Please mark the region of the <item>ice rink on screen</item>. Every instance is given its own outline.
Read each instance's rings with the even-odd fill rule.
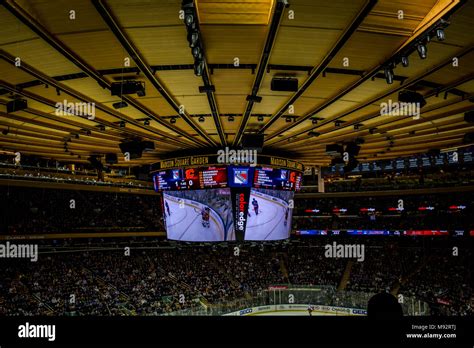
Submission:
[[[170,212],[169,216],[165,204],[165,215],[167,234],[168,238],[173,240],[190,241],[225,241],[225,227],[223,221],[216,212],[210,207],[209,227],[203,226],[201,211],[202,208],[207,206],[201,203],[187,199],[175,197],[164,193],[164,204],[168,203]],[[180,200],[183,202],[180,208]]]
[[[246,228],[245,239],[248,240],[276,240],[285,239],[289,237],[291,225],[291,219],[292,209],[290,209],[287,220],[285,225],[285,211],[289,208],[289,204],[283,200],[261,192],[252,189],[249,201],[249,214]],[[258,215],[256,215],[252,203],[253,199],[256,199],[258,203]]]

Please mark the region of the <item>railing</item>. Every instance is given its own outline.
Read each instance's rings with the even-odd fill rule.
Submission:
[[[361,309],[367,309],[368,300],[375,294],[371,293],[348,291],[337,291],[334,287],[324,286],[293,286],[286,288],[282,286],[276,286],[271,290],[265,290],[253,293],[250,299],[238,299],[234,301],[206,306],[200,308],[188,309],[165,314],[165,315],[178,316],[220,315],[226,314],[240,310],[253,307],[271,305],[298,304],[306,304],[342,307]],[[406,297],[405,295],[401,304],[404,315],[417,316],[429,315],[429,308],[428,304],[413,297]]]

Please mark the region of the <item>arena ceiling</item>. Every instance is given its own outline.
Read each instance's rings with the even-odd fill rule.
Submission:
[[[474,131],[474,124],[464,121],[464,113],[473,109],[474,41],[474,2],[453,0],[330,0],[288,0],[289,7],[277,0],[195,0],[206,65],[202,76],[194,75],[193,58],[188,42],[186,26],[180,13],[181,0],[59,0],[0,0],[0,150],[30,154],[66,161],[83,162],[92,154],[120,153],[119,143],[130,138],[155,141],[155,150],[144,154],[141,159],[127,162],[119,155],[119,165],[152,163],[178,150],[191,154],[200,148],[238,145],[244,133],[265,134],[265,149],[294,153],[304,164],[327,165],[331,159],[325,154],[325,145],[364,139],[358,160],[389,158],[462,145],[464,134]],[[398,91],[413,90],[423,95],[427,103],[422,109],[420,118],[380,115],[381,103],[398,99]],[[416,51],[409,55],[409,67],[395,66],[392,85],[387,83],[384,68],[402,52],[406,51],[449,16],[444,42],[433,38],[427,45],[427,59],[421,59]],[[75,103],[95,103],[95,119],[83,115],[57,115],[56,103],[65,101]],[[145,95],[111,96],[111,83],[128,79],[145,82]],[[279,92],[270,90],[272,77],[294,77],[298,79],[298,92]],[[26,99],[29,105],[24,110],[7,113],[6,104],[16,98]],[[129,105],[115,110],[113,104],[122,101]],[[249,101],[247,96],[262,97],[260,102]],[[215,86],[206,91],[200,92],[199,86]]]

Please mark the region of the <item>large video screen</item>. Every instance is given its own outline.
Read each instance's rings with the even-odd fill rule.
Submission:
[[[235,222],[233,215],[231,188],[222,188],[220,189],[212,189],[188,191],[171,191],[163,193],[163,206],[164,218],[168,239],[181,241],[202,242],[236,241]],[[295,192],[269,189],[251,189],[248,201],[247,217],[244,235],[244,240],[261,241],[281,240],[289,238],[291,229],[292,211],[291,203]]]
[[[293,200],[294,192],[290,191],[286,191],[260,188],[261,189],[251,189],[250,195],[247,221],[245,235],[245,240],[256,240],[260,241],[267,240],[277,240],[289,238],[291,229],[292,209],[291,203]]]
[[[188,190],[192,189],[220,188],[227,187],[227,167],[223,166],[212,166],[210,167],[179,169],[166,169],[159,171],[153,176],[154,186],[156,191]]]
[[[279,169],[268,167],[256,167],[254,177],[253,183],[253,187],[258,188],[270,188],[282,190],[296,190],[298,191],[301,187],[302,173],[285,169]]]
[[[219,189],[213,189],[186,191],[171,191],[163,193],[163,206],[164,218],[168,239],[183,241],[194,241],[198,242],[215,241],[228,241],[235,240],[234,228],[232,214],[231,193],[229,188],[223,188]]]

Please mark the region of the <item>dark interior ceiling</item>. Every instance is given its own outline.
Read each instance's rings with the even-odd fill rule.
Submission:
[[[142,158],[126,162],[120,155],[118,165],[135,165],[155,162],[173,152],[201,148],[238,145],[244,133],[264,133],[266,148],[276,152],[293,153],[306,165],[327,165],[331,160],[325,153],[325,145],[364,139],[358,160],[390,158],[424,152],[430,149],[460,146],[466,133],[474,131],[474,124],[464,121],[464,113],[473,109],[474,39],[474,2],[450,0],[353,0],[288,0],[288,7],[276,0],[195,0],[206,64],[203,76],[195,76],[193,66],[194,60],[188,43],[186,26],[180,13],[182,3],[178,0],[59,0],[0,0],[0,130],[0,150],[30,154],[72,162],[85,162],[90,154],[121,153],[118,144],[124,140],[138,138],[155,142],[155,150],[144,154]],[[416,51],[409,55],[409,67],[395,66],[393,84],[386,83],[384,68],[436,27],[443,18],[449,20],[444,42],[433,38],[427,45],[427,59],[420,59]],[[380,115],[381,103],[398,99],[399,90],[415,90],[424,96],[427,103],[422,109],[420,118]],[[65,101],[75,103],[95,103],[95,119],[89,119],[83,115],[56,115],[56,103]],[[145,82],[146,95],[111,96],[110,85],[125,78]],[[298,79],[298,92],[279,92],[270,90],[272,77],[294,77]],[[25,110],[7,113],[6,103],[21,97],[29,102]],[[199,86],[213,85],[216,90],[200,93]],[[111,105],[124,100],[129,106],[117,110]],[[262,97],[261,102],[246,101],[248,96]],[[309,136],[311,130],[320,136]]]

